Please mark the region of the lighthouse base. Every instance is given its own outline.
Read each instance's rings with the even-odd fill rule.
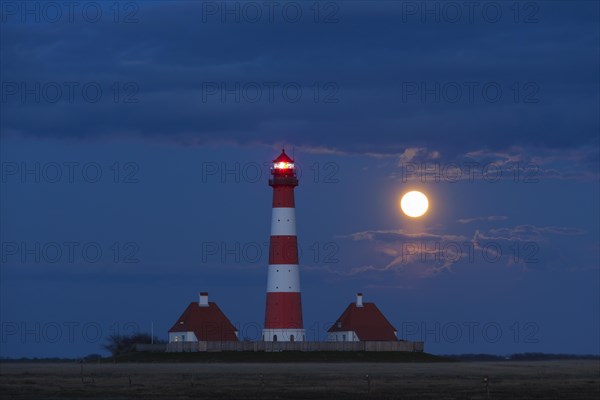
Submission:
[[[263,329],[263,341],[270,342],[298,342],[305,341],[305,329]]]

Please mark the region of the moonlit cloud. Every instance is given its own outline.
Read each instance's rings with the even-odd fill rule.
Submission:
[[[471,223],[477,221],[504,221],[508,219],[508,217],[504,216],[490,216],[486,217],[481,217],[467,218],[459,219],[456,221],[462,224],[466,224]]]
[[[524,268],[542,268],[546,265],[564,263],[562,268],[568,268],[570,255],[563,254],[557,259],[549,260],[547,256],[560,242],[560,236],[579,236],[585,233],[582,229],[570,227],[521,225],[511,227],[493,228],[488,230],[476,229],[471,236],[427,231],[419,232],[407,232],[401,229],[395,230],[374,230],[358,232],[339,237],[354,241],[370,243],[374,252],[380,255],[380,264],[373,264],[330,270],[330,272],[348,275],[394,272],[406,277],[421,278],[433,277],[444,271],[448,272],[467,264],[483,266],[520,266]],[[478,221],[504,221],[509,218],[503,216],[491,216],[457,220],[460,225]]]

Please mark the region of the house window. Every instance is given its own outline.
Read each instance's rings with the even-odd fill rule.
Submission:
[[[185,340],[185,335],[182,335],[181,338],[182,338],[182,342],[186,341]]]
[[[294,340],[294,335],[290,335],[290,341],[293,342],[294,342],[295,338]]]
[[[276,342],[277,342],[277,335],[273,335],[273,341]]]
[[[346,336],[344,333],[342,336],[342,341],[346,341]]]

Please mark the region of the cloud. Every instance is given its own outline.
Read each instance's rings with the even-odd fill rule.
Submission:
[[[597,145],[591,145],[573,149],[555,149],[514,146],[503,151],[497,151],[484,148],[474,151],[469,151],[464,154],[448,154],[429,150],[425,148],[414,149],[408,155],[402,154],[397,157],[398,161],[394,168],[386,167],[392,171],[388,177],[406,182],[451,182],[483,180],[490,183],[495,183],[501,181],[509,181],[528,184],[537,183],[545,179],[594,180],[598,178],[598,169],[600,165]],[[435,153],[435,158],[430,156]]]
[[[485,217],[481,217],[467,218],[459,219],[456,221],[462,224],[466,224],[477,221],[504,221],[508,219],[508,217],[504,216],[489,216]]]
[[[378,265],[366,265],[354,267],[342,272],[349,275],[353,275],[365,273],[372,271],[380,272],[393,271],[420,277],[426,277],[438,274],[444,270],[449,270],[462,256],[462,245],[468,241],[467,236],[451,234],[442,234],[434,232],[408,232],[402,229],[395,230],[376,230],[362,231],[339,237],[361,242],[372,243],[374,247],[373,251],[383,256],[387,260]]]
[[[511,227],[490,229],[488,233],[483,233],[477,230],[472,240],[499,240],[522,241],[544,240],[549,235],[554,235],[573,236],[582,235],[586,232],[580,228],[551,226],[541,227],[533,225],[524,224]]]
[[[528,270],[543,270],[551,268],[572,268],[577,253],[568,246],[561,245],[561,237],[577,237],[586,233],[583,229],[571,227],[523,225],[510,227],[494,228],[487,230],[475,230],[471,236],[434,231],[408,232],[402,229],[392,230],[371,230],[357,232],[339,237],[366,244],[365,251],[372,253],[371,259],[377,262],[346,268],[332,268],[330,272],[348,276],[374,273],[378,274],[389,273],[399,274],[403,277],[418,278],[427,278],[450,272],[465,265],[512,267]],[[464,219],[468,222],[458,222],[463,224],[475,221],[503,221],[508,219],[504,215]]]
[[[406,13],[401,4],[381,2],[374,9],[355,2],[338,3],[337,23],[316,23],[308,17],[297,23],[282,21],[237,22],[220,15],[207,15],[202,2],[139,3],[138,22],[117,24],[107,20],[99,23],[21,24],[13,19],[3,25],[2,59],[3,81],[3,134],[49,138],[94,140],[128,136],[149,140],[161,140],[194,147],[216,142],[246,145],[288,143],[314,151],[341,154],[396,155],[400,163],[431,159],[446,162],[466,154],[480,159],[490,154],[509,163],[530,152],[543,159],[565,153],[571,157],[553,160],[557,174],[597,171],[598,81],[595,37],[597,4],[585,4],[573,11],[555,4],[545,6],[544,18],[534,25],[516,24],[507,20],[497,24],[449,23],[429,23]],[[48,84],[56,84],[67,94],[66,82],[78,83],[72,103],[66,94],[54,102],[47,100]],[[81,90],[87,83],[97,83],[104,93],[97,102],[91,102]],[[502,96],[492,102],[482,90],[487,84],[501,89]],[[20,84],[30,89],[40,84],[41,99],[23,93]],[[462,94],[459,100],[448,99],[449,93],[458,89]],[[475,85],[474,100],[469,99],[470,85]]]
[[[358,232],[347,235],[337,236],[340,238],[349,238],[356,241],[366,240],[369,241],[377,241],[392,242],[400,240],[411,240],[415,239],[432,240],[448,240],[446,241],[455,240],[465,240],[466,237],[459,235],[445,235],[428,232],[411,232],[401,229],[394,230],[370,230]]]
[[[487,231],[476,230],[472,238],[472,242],[475,246],[476,251],[480,252],[486,259],[495,263],[503,262],[507,265],[518,266],[526,270],[545,270],[556,269],[563,270],[568,269],[587,268],[581,258],[582,254],[579,249],[586,245],[579,238],[587,232],[575,227],[539,226],[525,224],[512,227],[494,228]]]

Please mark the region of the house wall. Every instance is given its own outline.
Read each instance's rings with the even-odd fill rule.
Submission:
[[[354,331],[342,331],[340,332],[328,332],[328,341],[335,342],[343,341],[350,342],[356,342],[360,340]]]
[[[278,342],[291,342],[292,336],[294,342],[300,342],[305,340],[305,329],[263,329],[262,336],[263,334],[262,340],[269,342],[273,341]]]
[[[169,343],[178,342],[198,342],[198,339],[196,337],[195,333],[191,331],[187,331],[189,332],[169,332]]]

